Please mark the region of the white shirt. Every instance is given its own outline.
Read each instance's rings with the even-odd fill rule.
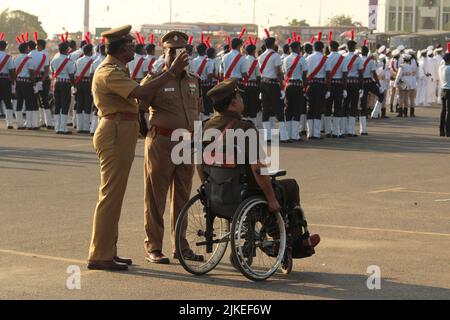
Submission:
[[[80,57],[84,56],[84,53],[82,48],[80,48],[71,53],[69,55],[70,60],[73,60],[71,61],[76,62]]]
[[[130,62],[128,63],[128,67],[131,77],[135,72],[135,70],[138,66],[139,61],[143,61],[136,73],[135,80],[138,80],[143,79],[148,72],[148,67],[149,61],[145,59],[145,56],[137,54],[136,53],[134,59]]]
[[[165,64],[165,60],[163,55],[161,55],[154,64],[152,73],[158,73],[163,70]]]
[[[191,66],[191,73],[200,77],[200,80],[204,81],[208,80],[208,75],[213,74],[214,72],[214,61],[207,58],[206,54],[205,56],[199,56],[194,59],[193,60]],[[204,61],[206,61],[205,67],[204,68],[201,74],[197,74],[200,68]]]
[[[147,72],[149,73],[153,72],[153,69],[155,62],[156,64],[157,58],[151,55],[146,55],[145,59],[147,60],[145,64],[146,64],[147,68]],[[153,62],[151,65],[152,60]]]
[[[411,64],[405,63],[403,64],[402,64],[398,72],[397,77],[395,83],[395,87],[410,90],[416,90],[417,88],[417,70]]]
[[[75,78],[77,78],[81,73],[89,62],[89,61],[93,61],[93,57],[85,56],[83,57],[78,59],[76,63],[76,69]],[[84,78],[88,78],[91,76],[92,64],[88,71],[85,73]]]
[[[43,73],[44,71],[44,67],[49,65],[48,63],[46,66],[47,58],[43,53],[39,52],[36,50],[32,50],[28,55],[31,59],[31,69],[37,71],[38,68],[42,61],[42,59],[44,59],[44,63],[40,69],[39,70],[39,74]]]
[[[363,64],[362,60],[360,56],[357,56],[357,57],[351,69],[352,70],[348,70],[349,65],[355,55],[355,53],[353,52],[349,52],[345,57],[343,64],[343,72],[348,72],[348,77],[351,78],[355,78],[359,77],[359,71],[364,69],[363,68]]]
[[[12,57],[10,55],[8,59],[8,60],[0,72],[0,74],[4,74],[8,75],[10,70],[14,70],[15,68],[14,62]],[[4,60],[6,55],[7,55],[4,51],[0,51],[0,64]]]
[[[102,62],[105,60],[106,56],[104,56],[100,55],[93,63],[91,67],[91,74],[95,74],[95,73]]]
[[[296,67],[295,68],[290,80],[302,80],[303,78],[303,72],[307,71],[307,65],[306,60],[305,58],[301,56],[299,61]],[[283,71],[286,77],[290,71],[292,67],[294,62],[299,55],[300,54],[294,53],[292,53],[292,54],[286,57],[285,58],[283,62]]]
[[[320,64],[321,61],[324,56],[321,52],[315,52],[306,59],[307,65],[308,76],[312,74]],[[324,65],[316,75],[314,78],[317,79],[323,79],[326,77],[326,73],[325,64]]]
[[[223,74],[225,76],[229,70],[235,59],[237,55],[240,55],[241,57],[238,62],[235,66],[230,76],[230,78],[235,78],[240,79],[242,78],[242,74],[246,72],[246,65],[245,58],[240,52],[236,50],[232,50],[232,51],[224,56],[223,59],[221,67],[221,71]]]
[[[277,69],[282,66],[281,56],[278,53],[271,49],[268,49],[258,58],[260,70],[261,70],[263,64],[266,59],[267,56],[271,53],[273,53],[269,60],[268,61],[264,70],[263,71],[261,76],[264,78],[273,79],[278,79],[278,74]]]
[[[246,73],[249,74],[253,62],[257,60],[254,56],[249,55],[245,57],[246,63]],[[251,75],[249,76],[249,80],[257,80],[257,78],[261,76],[260,71],[259,64],[257,63],[255,68]]]
[[[70,74],[75,74],[76,68],[75,64],[69,57],[70,56],[60,54],[60,55],[53,59],[50,65],[50,67],[53,73],[55,73],[59,68],[62,64],[65,59],[69,58],[69,61],[65,66],[58,76],[58,79],[70,80]]]
[[[363,57],[365,56],[361,56],[361,58],[363,62],[363,67],[364,71],[363,75],[364,79],[372,79],[373,77],[373,72],[375,72],[377,67],[376,63],[373,57],[369,56]],[[367,64],[366,68],[364,70],[364,66],[366,62],[369,58],[370,60]]]
[[[326,63],[326,72],[330,72],[333,71],[341,56],[338,52],[332,52],[328,55],[328,59]],[[343,72],[344,62],[343,60],[341,64],[338,68],[336,73],[333,78],[334,79],[342,79],[343,77]]]
[[[30,78],[30,74],[29,69],[33,70],[32,60],[31,58],[24,64],[23,68],[19,74],[17,74],[17,77],[24,78]],[[15,69],[18,71],[19,66],[21,65],[24,59],[28,57],[28,55],[26,54],[20,54],[20,55],[16,57],[14,61]]]

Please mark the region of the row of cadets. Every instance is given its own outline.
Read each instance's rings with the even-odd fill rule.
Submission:
[[[92,77],[94,76],[98,68],[106,58],[106,44],[105,46],[106,39],[102,37],[102,41],[101,43],[98,47],[98,55],[94,62],[93,62],[91,71]],[[90,134],[93,137],[95,133],[98,126],[99,121],[98,116],[98,110],[96,106],[94,105],[91,119]]]
[[[241,52],[244,44],[242,37],[245,32],[245,27],[241,33],[239,37],[231,40],[231,51],[223,56],[220,72],[223,79],[226,80],[231,78],[235,78],[239,81],[246,77],[246,64],[245,59]]]
[[[261,75],[261,82],[262,118],[265,137],[266,141],[272,141],[272,130],[275,129],[276,121],[278,119],[280,134],[280,141],[284,143],[289,141],[289,138],[285,122],[284,105],[285,92],[282,90],[284,77],[282,70],[282,64],[281,57],[278,52],[275,51],[276,43],[276,39],[270,35],[269,31],[265,28],[266,37],[265,42],[266,50],[258,59]]]
[[[255,126],[258,126],[262,119],[257,119],[261,112],[260,88],[261,76],[258,60],[256,57],[256,47],[258,39],[256,36],[254,40],[249,36],[245,47],[246,55],[245,59],[246,63],[246,75],[242,82],[243,96],[244,107],[243,118],[252,121]]]
[[[153,69],[157,59],[155,56],[156,45],[155,44],[155,38],[154,34],[150,34],[152,35],[149,35],[149,43],[145,48],[146,54],[145,59],[146,57],[148,68],[147,66],[148,74],[153,74]]]
[[[55,132],[58,134],[72,134],[72,132],[67,129],[67,124],[69,109],[71,105],[71,89],[75,84],[75,75],[76,67],[74,62],[69,58],[69,44],[67,41],[67,37],[61,36],[61,41],[58,46],[59,52],[51,62],[50,67],[53,74],[55,107]]]
[[[309,106],[307,113],[308,134],[308,138],[313,140],[321,138],[322,116],[326,100],[330,97],[330,93],[328,90],[326,80],[326,68],[327,56],[323,55],[324,44],[321,40],[323,34],[319,33],[318,40],[314,44],[314,53],[307,57],[306,61],[307,65],[307,95]]]
[[[93,98],[91,89],[92,85],[92,78],[93,74],[92,65],[94,63],[93,54],[93,46],[91,43],[90,35],[88,32],[85,36],[85,44],[82,48],[82,54],[76,61],[75,66],[76,64],[75,80],[74,85],[76,89],[76,123],[77,133],[83,134],[84,133],[90,133],[90,125],[93,102]]]
[[[294,32],[293,37],[294,41],[288,39],[290,54],[283,59],[283,70],[285,77],[283,88],[286,94],[286,123],[289,140],[294,141],[302,141],[300,126],[301,114],[306,115],[306,102],[304,98],[304,85],[307,75],[307,65],[306,60],[301,53],[301,39]]]
[[[16,38],[19,43],[19,55],[14,60],[15,67],[17,76],[15,89],[17,97],[16,117],[17,129],[25,129],[22,112],[25,106],[26,118],[26,128],[31,130],[36,130],[40,128],[39,123],[39,112],[35,88],[35,68],[32,59],[29,55],[29,46],[24,35]]]
[[[0,35],[0,109],[2,102],[6,108],[6,121],[8,129],[13,129],[14,111],[12,104],[12,84],[15,83],[16,75],[15,67],[13,58],[8,54],[7,55],[6,51],[8,44],[4,39],[5,34],[3,31]],[[22,113],[19,114],[22,116]]]
[[[149,67],[148,69],[149,62],[146,58],[145,45],[145,38],[138,33],[140,32],[136,32],[136,38],[138,42],[135,47],[135,52],[134,59],[130,62],[127,65],[129,71],[131,79],[139,83],[146,77],[149,72]]]
[[[213,108],[213,104],[211,98],[206,95],[217,83],[217,81],[214,81],[215,63],[214,59],[210,59],[208,55],[208,50],[211,56],[211,49],[215,51],[211,46],[209,38],[206,38],[204,42],[201,42],[197,45],[196,49],[198,56],[191,61],[190,66],[190,72],[198,77],[202,96],[203,100],[203,111],[201,115],[202,121],[206,120],[210,118],[214,112]],[[189,37],[188,43],[192,45],[192,37]]]

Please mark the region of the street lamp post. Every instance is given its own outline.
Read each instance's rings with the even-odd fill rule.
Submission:
[[[169,5],[170,3],[170,9],[169,7],[170,15],[170,19],[169,20],[171,24],[172,22],[172,0],[170,0]]]
[[[322,22],[322,0],[319,0],[319,26],[321,26]]]

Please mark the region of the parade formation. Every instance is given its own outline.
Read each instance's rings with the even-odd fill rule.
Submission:
[[[245,27],[238,38],[228,39],[226,44],[213,47],[208,38],[202,36],[197,45],[193,44],[193,37],[189,36],[186,48],[190,59],[189,68],[190,74],[198,79],[203,103],[201,119],[206,120],[213,115],[212,104],[206,93],[221,81],[232,78],[238,79],[240,88],[244,90],[245,118],[252,121],[259,129],[266,129],[266,140],[271,141],[271,129],[279,129],[281,143],[296,142],[304,139],[341,138],[369,135],[368,119],[388,119],[389,112],[398,117],[416,117],[415,107],[427,107],[440,102],[445,81],[444,62],[445,51],[439,43],[418,52],[401,46],[394,48],[379,45],[372,53],[366,43],[356,43],[353,30],[347,42],[341,44],[335,41],[331,32],[325,41],[321,32],[309,42],[301,44],[301,38],[294,32],[286,44],[277,43],[266,28],[264,40],[258,47],[258,38],[248,37],[245,42]],[[69,39],[67,34],[61,36],[57,54],[51,58],[46,49],[46,42],[35,32],[31,41],[28,33],[17,36],[18,51],[15,57],[6,54],[8,43],[3,37],[0,41],[0,73],[1,89],[0,100],[6,119],[7,128],[39,130],[42,126],[59,134],[73,134],[67,127],[72,125],[78,134],[94,134],[99,121],[91,90],[92,80],[99,66],[106,57],[105,38],[96,46],[88,32],[78,48],[75,41]],[[156,58],[155,35],[149,35],[147,44],[145,37],[136,32],[133,60],[126,67],[131,79],[139,83],[148,75],[156,74],[164,68],[164,54]],[[444,106],[440,129],[440,135],[448,135],[446,112]],[[146,111],[142,116],[149,127],[149,115]]]

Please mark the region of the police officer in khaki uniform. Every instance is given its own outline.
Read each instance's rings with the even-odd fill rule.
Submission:
[[[185,129],[192,133],[194,129],[194,122],[198,121],[201,108],[201,102],[198,79],[186,70],[178,77],[168,82],[139,105],[143,111],[148,108],[150,115],[150,129],[147,136],[145,146],[145,228],[147,237],[145,241],[145,258],[149,263],[164,264],[169,264],[170,260],[163,254],[164,216],[167,195],[170,191],[170,231],[173,248],[175,248],[175,225],[180,212],[191,196],[192,181],[194,172],[194,166],[190,164],[175,165],[171,158],[172,149],[180,142],[170,141],[173,131],[179,129]],[[165,60],[165,71],[176,57],[178,49],[186,48],[188,37],[185,33],[173,31],[167,34],[162,38]],[[186,259],[197,261],[201,261],[203,257],[195,255],[186,243],[183,251]],[[144,85],[159,74],[149,75],[142,81]],[[177,258],[174,253],[173,257]]]
[[[167,82],[176,78],[188,64],[188,55],[180,55],[166,71],[157,78],[141,86],[131,79],[126,69],[126,64],[134,59],[134,47],[133,38],[130,34],[131,26],[125,26],[110,30],[101,35],[106,38],[107,53],[108,55],[99,67],[93,78],[92,89],[95,104],[98,109],[98,114],[101,119],[98,129],[94,137],[94,145],[100,161],[100,170],[101,180],[99,192],[99,199],[94,216],[93,231],[90,248],[88,269],[97,270],[126,270],[133,262],[129,259],[118,258],[117,253],[118,227],[122,204],[132,163],[134,159],[139,130],[138,117],[138,104],[136,99],[145,99],[155,94],[155,91]]]

